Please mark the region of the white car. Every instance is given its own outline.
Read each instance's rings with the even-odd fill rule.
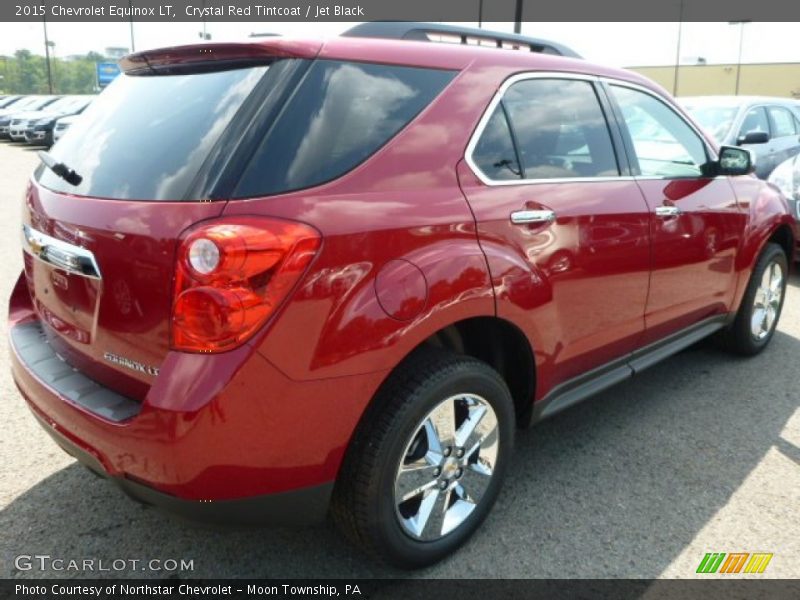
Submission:
[[[800,262],[800,153],[792,158],[785,161],[775,168],[769,177],[768,182],[776,186],[783,193],[787,200],[796,222],[795,226],[796,232],[795,238],[797,251],[795,255],[796,259]]]

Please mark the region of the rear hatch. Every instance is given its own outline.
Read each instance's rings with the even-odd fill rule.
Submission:
[[[25,250],[25,271],[33,302],[52,346],[71,365],[108,388],[138,400],[144,397],[169,350],[176,254],[181,233],[195,223],[221,215],[226,201],[215,191],[230,170],[236,170],[237,148],[246,144],[248,118],[288,84],[297,65],[319,50],[308,45],[300,49],[275,42],[261,45],[219,45],[148,52],[123,59],[124,74],[106,89],[51,151],[50,158],[77,173],[77,178],[63,177],[43,164],[36,171],[26,196],[23,217],[23,246]]]

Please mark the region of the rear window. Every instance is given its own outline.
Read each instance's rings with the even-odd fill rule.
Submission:
[[[72,185],[41,166],[37,173],[39,183],[52,190],[78,195],[115,199],[183,200],[201,166],[241,106],[269,67],[259,67],[198,74],[146,76],[120,76],[87,108],[82,117],[51,150],[51,155],[83,177],[78,187]]]
[[[362,63],[321,60],[314,63],[282,112],[260,144],[234,192],[234,197],[248,197],[273,194],[310,187],[334,179],[351,170],[373,154],[406,125],[432,101],[454,77],[455,72],[430,69]]]

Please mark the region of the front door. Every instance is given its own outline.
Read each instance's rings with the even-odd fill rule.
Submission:
[[[701,136],[672,107],[652,93],[639,88],[610,84],[609,90],[624,124],[623,130],[637,182],[644,193],[651,215],[652,256],[652,272],[645,319],[647,331],[641,343],[645,345],[714,315],[723,314],[730,309],[737,281],[735,258],[747,219],[738,206],[729,178],[714,176],[713,156]]]

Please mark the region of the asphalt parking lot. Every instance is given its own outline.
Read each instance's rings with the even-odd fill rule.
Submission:
[[[769,350],[750,360],[732,358],[704,342],[593,399],[519,435],[516,456],[500,500],[484,526],[458,554],[434,567],[411,575],[381,568],[343,542],[331,525],[302,530],[215,531],[185,524],[132,502],[110,484],[91,475],[57,447],[30,416],[9,375],[7,343],[0,346],[0,424],[0,507],[0,577],[84,576],[80,571],[17,570],[14,557],[39,554],[68,559],[192,559],[194,571],[178,573],[179,577],[321,577],[626,578],[692,578],[705,552],[769,552],[775,555],[762,577],[800,578],[800,382],[797,365],[800,358],[800,276],[793,275],[779,329]],[[37,162],[35,150],[0,141],[0,249],[7,258],[0,263],[0,294],[7,299],[22,264],[19,237],[20,202],[27,178]],[[130,568],[117,572],[95,572],[97,576],[163,577],[165,573]]]

